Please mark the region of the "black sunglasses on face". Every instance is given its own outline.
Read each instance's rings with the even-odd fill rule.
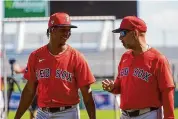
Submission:
[[[129,31],[130,30],[121,30],[120,32],[120,36],[123,37],[125,37]]]

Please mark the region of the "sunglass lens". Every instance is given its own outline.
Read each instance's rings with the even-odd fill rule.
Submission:
[[[121,38],[122,37],[126,36],[126,31],[121,31],[120,34]]]

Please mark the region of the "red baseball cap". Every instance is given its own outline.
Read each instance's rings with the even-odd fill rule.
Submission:
[[[55,13],[51,15],[48,23],[48,28],[50,28],[54,26],[68,26],[72,28],[77,28],[77,26],[71,25],[70,17],[67,13],[57,12],[59,13]]]
[[[128,16],[124,17],[120,25],[120,28],[116,29],[111,32],[115,33],[118,33],[123,30],[135,30],[136,29],[140,31],[146,32],[147,31],[147,27],[145,22],[141,19],[135,16]]]

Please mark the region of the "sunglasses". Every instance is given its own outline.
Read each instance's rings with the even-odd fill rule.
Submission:
[[[120,33],[120,37],[125,37],[129,31],[130,30],[121,30]]]

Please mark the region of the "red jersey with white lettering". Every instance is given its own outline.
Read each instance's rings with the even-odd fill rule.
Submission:
[[[164,55],[160,54],[156,49],[152,48],[149,49],[149,50],[141,54],[134,56],[133,57],[132,52],[131,50],[124,53],[121,59],[120,63],[118,67],[118,75],[116,80],[115,81],[115,87],[113,91],[113,93],[120,94],[121,101],[120,108],[124,110],[131,109],[139,109],[151,107],[159,107],[163,105],[161,99],[161,92],[162,92],[166,89],[171,87],[175,88],[171,72],[168,61],[167,60]]]
[[[38,106],[41,107],[57,107],[61,106],[74,105],[78,103],[80,101],[78,93],[78,89],[84,86],[89,85],[95,82],[95,79],[93,75],[90,70],[88,65],[82,54],[68,45],[68,48],[61,54],[53,56],[48,50],[47,45],[46,45],[31,53],[28,61],[28,65],[24,75],[24,77],[28,80],[38,81],[37,93],[38,99]]]

